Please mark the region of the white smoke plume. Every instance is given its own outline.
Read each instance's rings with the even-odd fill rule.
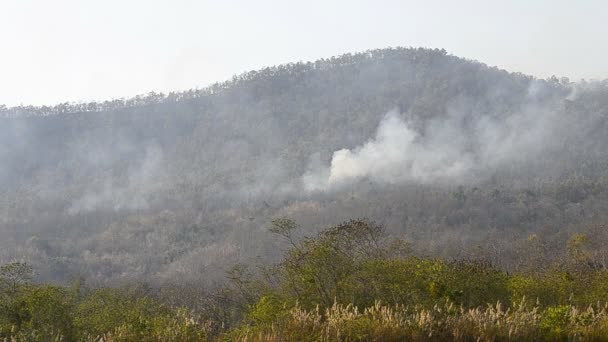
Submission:
[[[417,130],[396,110],[389,111],[379,123],[375,137],[361,145],[352,149],[342,149],[334,152],[329,167],[323,166],[318,157],[314,158],[302,179],[304,189],[310,191],[322,191],[340,188],[364,179],[374,182],[386,184],[417,183],[427,184],[480,179],[488,171],[517,160],[529,159],[550,147],[556,139],[552,138],[566,126],[552,111],[531,107],[521,112],[502,117],[495,117],[487,115],[469,116],[457,111],[450,111],[447,117],[429,120],[423,130]]]
[[[102,209],[119,210],[134,210],[147,209],[149,205],[148,200],[148,196],[162,186],[162,180],[161,169],[163,158],[163,153],[161,148],[156,145],[151,145],[146,148],[145,155],[139,164],[129,170],[128,179],[128,183],[122,186],[113,185],[111,180],[105,180],[103,184],[86,193],[80,198],[73,202],[67,211],[70,215]]]

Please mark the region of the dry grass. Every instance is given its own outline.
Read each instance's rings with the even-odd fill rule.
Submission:
[[[361,310],[351,305],[335,304],[324,312],[317,310],[308,311],[295,307],[285,319],[267,326],[252,326],[241,328],[226,337],[231,340],[250,341],[406,341],[553,341],[557,340],[574,341],[608,341],[608,321],[607,306],[594,305],[583,309],[572,306],[563,306],[544,308],[534,305],[528,305],[523,301],[506,309],[500,302],[483,308],[467,309],[449,304],[437,305],[430,309],[401,306],[389,307],[378,304]]]

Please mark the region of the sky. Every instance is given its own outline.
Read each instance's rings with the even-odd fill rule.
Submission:
[[[213,1],[163,0],[0,0],[0,105],[51,105],[63,102],[77,102],[127,97],[152,91],[163,92],[200,88],[247,71],[284,63],[306,61],[369,49],[402,46],[445,48],[450,54],[480,61],[490,65],[539,77],[564,76],[572,80],[608,78],[608,1],[598,0],[565,1],[561,0],[468,0],[452,1],[422,0],[381,0],[369,1],[347,0],[323,1],[217,0]]]

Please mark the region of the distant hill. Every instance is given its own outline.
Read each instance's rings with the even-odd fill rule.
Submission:
[[[271,217],[290,216],[312,229],[353,216],[369,216],[386,224],[392,232],[422,243],[417,248],[426,254],[468,253],[492,234],[501,238],[513,233],[518,237],[550,227],[550,238],[558,240],[563,232],[603,223],[608,211],[608,82],[570,83],[566,78],[542,80],[449,55],[445,50],[398,48],[367,51],[311,62],[282,65],[246,73],[207,88],[179,93],[145,95],[125,100],[40,107],[0,107],[0,261],[21,257],[46,266],[39,277],[64,280],[79,273],[98,281],[136,279],[164,281],[178,277],[192,280],[217,278],[218,270],[230,263],[260,258],[275,259],[281,253],[265,231]],[[335,153],[348,148],[347,160],[363,170],[357,175],[341,175]],[[505,244],[500,253],[511,254],[503,267],[514,267],[517,257],[514,245]],[[306,175],[321,178],[319,188],[305,187]],[[413,133],[411,141],[401,142],[403,130]],[[392,110],[395,121],[384,121]],[[345,177],[331,186],[331,179]],[[446,164],[454,172],[442,172]]]

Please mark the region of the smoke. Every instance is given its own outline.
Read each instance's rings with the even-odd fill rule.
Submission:
[[[462,149],[462,143],[451,144],[447,141],[454,133],[448,125],[439,125],[432,129],[431,139],[424,140],[422,136],[408,125],[395,109],[386,114],[379,124],[375,137],[359,147],[352,149],[342,149],[334,152],[329,169],[322,168],[304,175],[304,187],[308,190],[322,190],[342,186],[366,178],[376,182],[385,183],[400,183],[410,181],[426,183],[436,179],[452,178],[459,177],[471,168],[473,163],[471,155]]]
[[[355,148],[338,150],[333,153],[329,167],[323,165],[317,156],[312,158],[308,170],[302,177],[302,184],[306,191],[322,191],[336,189],[364,180],[382,184],[471,182],[483,180],[499,168],[510,163],[529,161],[556,146],[556,136],[567,134],[568,120],[558,116],[556,112],[542,106],[531,104],[516,113],[500,116],[471,114],[465,111],[449,110],[447,116],[429,120],[420,129],[396,110],[389,111],[379,123],[375,137]],[[533,89],[530,96],[536,96],[538,89]]]
[[[95,187],[73,202],[68,209],[68,214],[73,215],[84,212],[88,212],[100,209],[123,210],[139,210],[149,208],[148,196],[155,191],[159,190],[162,185],[160,178],[160,170],[163,159],[163,153],[160,147],[156,145],[147,146],[143,159],[139,164],[129,170],[127,180],[127,184],[120,186],[114,185],[111,180],[105,179],[102,185]]]

